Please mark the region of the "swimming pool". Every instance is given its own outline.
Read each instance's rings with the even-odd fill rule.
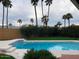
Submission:
[[[79,42],[28,42],[20,41],[16,41],[16,42],[9,44],[12,45],[14,47],[16,47],[16,49],[32,49],[39,50],[43,49],[48,50],[79,50]]]

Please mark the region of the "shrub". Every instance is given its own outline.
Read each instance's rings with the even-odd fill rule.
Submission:
[[[15,58],[9,55],[4,54],[0,54],[0,59],[15,59]]]
[[[65,27],[60,28],[58,27],[38,27],[34,26],[31,26],[27,27],[21,27],[20,31],[21,29],[21,35],[22,33],[23,37],[27,38],[25,37],[50,37],[59,36],[72,37],[79,37],[79,26],[75,26],[67,27],[63,28]]]
[[[28,53],[24,55],[24,58],[22,59],[56,59],[56,57],[52,55],[49,51],[45,50],[41,50],[37,51],[31,50],[32,51],[28,51]]]
[[[73,37],[79,37],[79,26],[70,26],[72,27],[62,28],[61,33],[62,36]]]

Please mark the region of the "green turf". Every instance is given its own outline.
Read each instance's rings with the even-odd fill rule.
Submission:
[[[38,38],[30,38],[30,40],[79,40],[79,38],[75,38],[63,37],[40,37]]]

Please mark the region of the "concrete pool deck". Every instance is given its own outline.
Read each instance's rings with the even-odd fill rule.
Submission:
[[[0,49],[6,49],[12,46],[8,44],[15,42],[19,40],[21,40],[29,42],[79,42],[79,41],[75,40],[30,40],[18,39],[14,39],[14,40],[0,41]],[[52,54],[58,57],[61,57],[63,55],[79,55],[79,50],[49,50]],[[11,55],[15,57],[17,59],[22,59],[25,53],[27,53],[27,49],[16,49],[15,47],[15,50],[11,52],[6,52],[5,54]],[[12,48],[14,48],[13,46]]]
[[[62,57],[64,55],[79,55],[79,51],[68,51],[66,50],[62,51],[54,50],[49,52],[53,53],[52,54],[58,58]],[[17,59],[22,59],[25,53],[27,53],[27,49],[16,49],[15,51],[10,53],[6,53],[6,54],[11,55]]]

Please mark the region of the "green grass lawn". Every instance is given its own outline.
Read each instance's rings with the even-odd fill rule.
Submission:
[[[30,38],[30,40],[79,40],[79,38],[75,38],[65,37],[38,37],[36,38]]]

